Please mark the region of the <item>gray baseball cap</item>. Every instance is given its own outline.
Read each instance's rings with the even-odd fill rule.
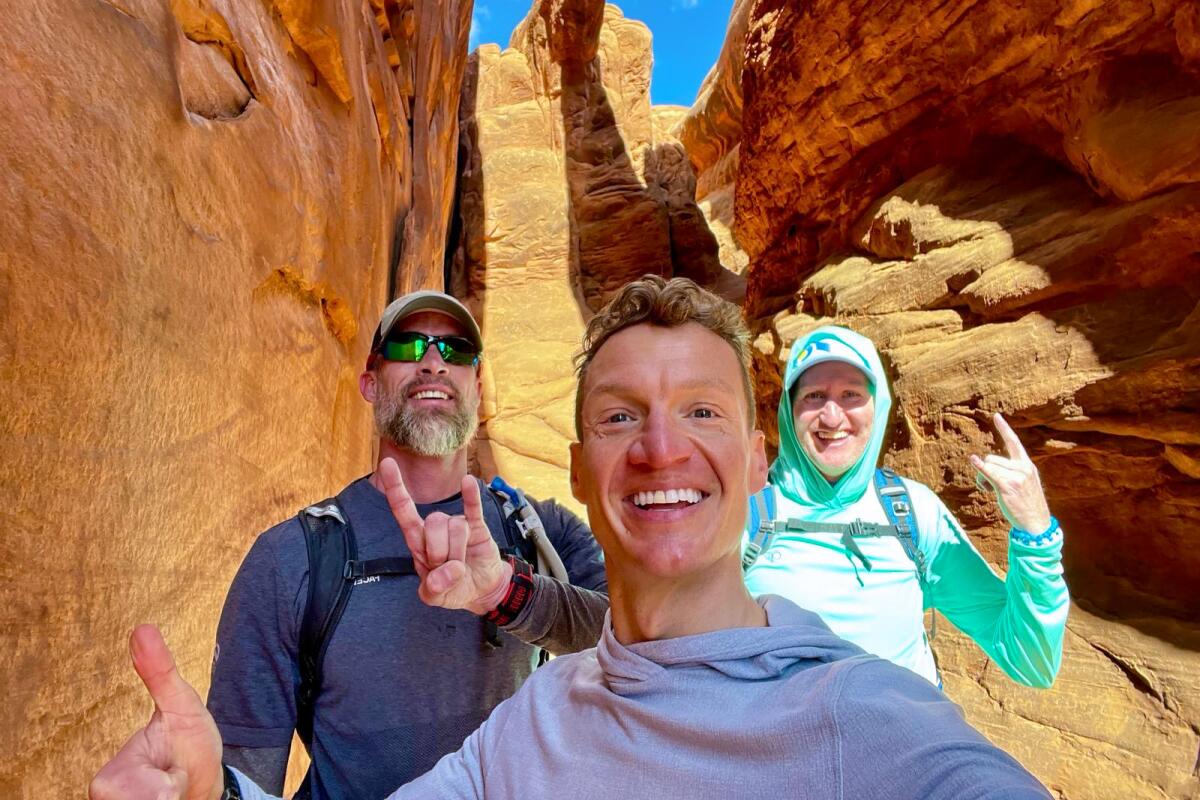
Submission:
[[[374,353],[399,321],[417,312],[426,311],[441,313],[455,320],[463,327],[466,337],[482,352],[483,347],[481,334],[478,326],[468,309],[459,301],[450,295],[435,290],[419,290],[400,297],[388,305],[383,314],[372,341],[371,352]]]

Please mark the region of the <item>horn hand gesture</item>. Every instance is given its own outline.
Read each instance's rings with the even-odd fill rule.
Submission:
[[[403,533],[420,580],[419,596],[426,604],[452,609],[465,609],[482,615],[496,608],[503,598],[512,575],[512,566],[503,560],[484,519],[479,484],[473,476],[465,475],[462,482],[464,514],[452,516],[436,512],[422,519],[394,460],[387,458],[378,466],[381,484],[392,512]]]

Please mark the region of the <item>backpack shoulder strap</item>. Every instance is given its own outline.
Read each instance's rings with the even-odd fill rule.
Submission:
[[[742,562],[743,571],[747,570],[761,554],[770,548],[774,541],[777,531],[774,519],[777,513],[776,500],[773,487],[769,484],[761,491],[752,495],[750,504],[749,533],[749,540],[743,553]]]
[[[888,466],[875,469],[874,484],[877,497],[890,522],[895,527],[897,537],[908,556],[916,566],[919,579],[923,586],[927,577],[925,556],[919,545],[919,532],[908,489],[898,474]]]
[[[300,680],[296,691],[297,717],[296,729],[305,746],[311,749],[313,718],[316,695],[321,685],[323,661],[330,637],[345,608],[353,583],[349,579],[349,565],[357,560],[356,542],[352,528],[335,499],[331,498],[300,511],[298,517],[304,532],[308,554],[309,572],[308,596],[300,628],[299,649],[299,666]]]
[[[354,586],[363,579],[389,575],[417,575],[412,558],[403,556],[358,560],[355,534],[347,516],[333,497],[302,510],[298,515],[305,537],[309,568],[309,582],[307,600],[302,618],[299,637],[299,684],[296,691],[297,716],[296,731],[307,748],[311,748],[315,701],[322,684],[324,659],[330,641],[344,611]]]
[[[500,549],[504,552],[519,556],[530,563],[534,563],[536,556],[529,552],[529,543],[525,540],[515,517],[516,508],[507,494],[497,488],[495,480],[491,484],[484,483],[484,494],[490,496],[501,522],[506,546]]]

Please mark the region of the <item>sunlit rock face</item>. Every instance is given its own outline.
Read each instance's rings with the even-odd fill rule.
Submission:
[[[228,582],[256,532],[370,470],[372,425],[356,385],[373,327],[390,290],[441,285],[444,242],[453,192],[459,83],[465,60],[470,2],[310,2],[207,0],[92,2],[43,0],[6,5],[0,100],[0,191],[6,199],[0,230],[0,461],[4,554],[0,569],[4,646],[0,661],[6,700],[1,715],[0,797],[79,797],[91,774],[150,713],[127,656],[125,638],[136,621],[162,624],[186,678],[205,692],[217,616]]]
[[[747,308],[760,334],[756,342],[761,421],[773,429],[782,361],[791,342],[818,324],[837,321],[871,336],[880,346],[898,398],[886,460],[940,492],[994,563],[1003,566],[1007,534],[993,502],[976,490],[967,455],[998,449],[987,418],[999,410],[1014,424],[1039,468],[1053,509],[1066,530],[1065,571],[1075,600],[1062,673],[1049,693],[1016,687],[944,621],[936,644],[949,691],[979,726],[1065,798],[1196,797],[1200,722],[1200,551],[1191,545],[1200,522],[1200,62],[1196,5],[1182,2],[882,4],[775,0],[755,3],[746,27],[733,233],[749,257]],[[729,182],[722,165],[730,146],[690,148],[702,187]],[[692,135],[716,130],[723,144],[732,137],[697,104]]]
[[[536,495],[569,499],[566,446],[574,437],[574,377],[570,365],[586,322],[623,283],[646,274],[686,275],[740,300],[745,287],[718,261],[718,246],[694,201],[695,177],[681,145],[668,132],[683,110],[650,106],[651,33],[642,22],[626,19],[617,7],[597,2],[538,1],[514,32],[508,49],[484,45],[470,57],[461,105],[460,228],[452,288],[475,303],[486,343],[485,429],[478,454],[482,472],[498,472]]]
[[[724,42],[717,60],[704,79],[695,101],[679,121],[674,131],[683,145],[698,177],[695,198],[719,244],[719,258],[725,267],[743,275],[749,261],[731,229],[734,221],[734,197],[741,137],[742,103],[741,79],[744,61],[746,33],[754,0],[734,0]]]

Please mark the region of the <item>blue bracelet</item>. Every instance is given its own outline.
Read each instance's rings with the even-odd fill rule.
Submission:
[[[1037,535],[1032,534],[1015,526],[1011,527],[1010,534],[1012,539],[1024,545],[1039,545],[1050,542],[1057,536],[1061,534],[1058,520],[1052,516],[1049,527],[1044,533]]]

